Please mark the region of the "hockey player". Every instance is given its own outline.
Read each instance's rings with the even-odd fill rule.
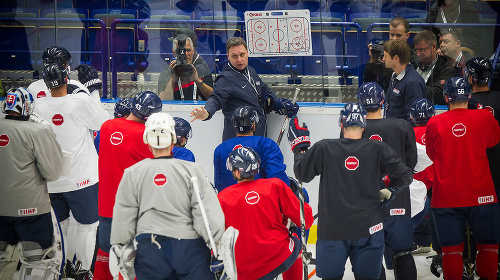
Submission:
[[[318,236],[316,251],[316,262],[317,276],[326,279],[342,279],[346,260],[349,256],[356,279],[378,279],[381,273],[384,244],[384,227],[380,211],[381,201],[388,202],[396,191],[407,187],[412,179],[412,172],[389,146],[382,142],[361,138],[366,123],[364,110],[357,104],[346,104],[340,118],[340,124],[344,137],[340,139],[327,139],[319,141],[308,150],[310,144],[309,131],[305,125],[301,127],[296,117],[291,119],[288,138],[295,156],[294,172],[299,181],[309,182],[316,176],[321,176],[319,189]],[[387,188],[380,189],[380,180],[385,173],[391,177],[391,185]]]
[[[126,169],[119,185],[114,208],[111,234],[112,254],[120,252],[122,247],[137,241],[137,248],[134,266],[138,280],[162,279],[215,279],[209,268],[211,256],[207,244],[209,240],[198,201],[193,186],[193,178],[197,179],[203,203],[214,240],[219,240],[224,232],[224,214],[210,183],[203,174],[201,166],[191,162],[172,158],[171,151],[176,139],[173,117],[166,113],[154,113],[147,119],[143,139],[154,155],[154,159],[146,159]]]
[[[410,123],[404,119],[386,118],[382,118],[382,106],[384,103],[384,91],[377,83],[371,82],[361,85],[358,91],[358,97],[359,101],[367,112],[367,120],[366,127],[363,134],[363,138],[371,139],[381,141],[389,145],[409,168],[413,170],[417,162],[417,153],[415,135]],[[384,228],[385,244],[390,249],[392,254],[394,271],[396,279],[417,279],[415,262],[411,253],[413,245],[413,234],[411,216],[410,191],[409,188],[403,188],[395,197],[388,207],[382,208],[382,214],[384,218]],[[389,182],[392,178],[389,175]],[[386,260],[386,264],[391,262]]]
[[[232,116],[235,109],[242,106],[250,106],[256,110],[260,121],[256,124],[255,134],[261,136],[267,136],[267,123],[266,114],[274,111],[282,115],[286,114],[290,117],[296,115],[299,109],[299,105],[285,98],[280,98],[264,83],[255,70],[255,69],[248,65],[248,50],[246,42],[240,37],[232,37],[226,43],[226,49],[229,62],[215,80],[214,90],[208,99],[205,106],[199,108],[195,108],[191,113],[192,119],[209,120],[214,115],[216,111],[221,110],[224,116],[224,128],[222,141],[235,137],[235,134],[232,123]]]
[[[496,120],[500,123],[500,93],[495,91],[490,91],[489,84],[493,76],[493,68],[490,61],[482,57],[478,57],[470,60],[466,63],[464,70],[465,78],[472,86],[473,93],[471,99],[479,103],[483,108],[488,110],[492,113]],[[490,168],[491,174],[498,198],[500,194],[500,172],[496,172],[500,169],[500,145],[497,145],[487,150],[487,155]],[[500,258],[499,260],[499,270],[500,268]]]
[[[226,161],[230,153],[236,148],[243,146],[249,147],[258,153],[261,160],[259,172],[255,178],[279,178],[290,186],[290,181],[285,173],[286,167],[283,161],[283,156],[279,147],[275,142],[268,138],[255,135],[255,129],[260,120],[256,110],[249,106],[243,106],[235,109],[232,118],[232,123],[237,137],[226,140],[217,147],[214,152],[214,181],[216,189],[220,192],[227,187],[236,183],[231,170],[227,170],[226,165]]]
[[[490,280],[497,279],[498,250],[499,208],[492,178],[488,166],[486,150],[496,145],[500,140],[500,129],[498,123],[488,110],[468,110],[467,106],[472,93],[470,86],[464,78],[458,77],[453,77],[446,83],[444,91],[445,98],[449,104],[449,111],[433,117],[428,122],[426,132],[426,150],[429,157],[434,163],[435,177],[433,187],[431,205],[437,231],[437,237],[442,248],[444,277],[448,280],[462,279],[463,263],[462,253],[464,246],[466,222],[468,222],[474,234],[477,246],[476,268],[480,277]]]
[[[68,75],[68,79],[67,86],[68,94],[85,94],[90,96],[90,92],[83,84],[76,80],[70,80],[69,77],[71,62],[71,55],[65,48],[56,46],[52,46],[45,49],[42,55],[42,62],[44,66],[55,63],[58,64],[63,65],[67,71]],[[32,93],[35,99],[47,96],[50,96],[50,92],[47,86],[44,81],[44,79],[41,79],[30,84],[28,88],[27,87],[28,92]],[[98,94],[96,101],[100,102],[100,98]]]
[[[185,147],[189,139],[192,135],[192,131],[191,126],[185,119],[178,117],[173,117],[175,124],[175,130],[177,139],[172,150],[172,154],[174,158],[187,160],[195,163],[195,158],[193,153]]]
[[[100,183],[99,192],[99,214],[100,218],[99,241],[99,246],[98,255],[95,267],[95,279],[102,280],[112,279],[108,266],[109,252],[111,246],[109,241],[116,193],[125,169],[144,159],[154,157],[146,144],[142,142],[142,137],[145,127],[144,123],[151,114],[162,111],[162,104],[160,99],[155,93],[148,91],[137,94],[132,101],[130,114],[125,118],[117,118],[107,121],[102,125],[100,133],[101,136],[99,162],[99,179]]]
[[[91,266],[94,252],[98,222],[97,204],[98,184],[98,160],[92,137],[88,130],[99,130],[101,126],[109,117],[108,113],[96,102],[88,96],[81,94],[67,94],[67,85],[68,73],[64,66],[57,64],[49,64],[44,67],[44,79],[50,90],[50,95],[36,100],[35,112],[39,114],[42,118],[49,121],[63,150],[71,153],[71,171],[69,176],[61,176],[57,181],[47,183],[53,208],[61,224],[63,236],[67,236],[70,212],[76,221],[77,225],[75,240],[66,239],[67,243],[74,244],[77,262],[76,273],[73,278],[80,279],[92,279],[92,274],[89,270]],[[66,256],[70,261],[74,256]]]
[[[273,279],[290,268],[295,262],[300,253],[302,244],[296,236],[289,236],[288,230],[283,223],[283,217],[291,219],[294,223],[300,225],[300,205],[299,201],[291,190],[283,181],[276,178],[262,179],[255,180],[255,176],[259,173],[260,158],[257,152],[248,147],[239,146],[227,156],[227,169],[231,171],[238,183],[225,189],[218,195],[226,220],[226,227],[232,226],[240,231],[235,248],[235,255],[238,279],[242,280],[263,279]],[[305,208],[305,223],[307,229],[313,224],[312,209],[306,203]]]
[[[0,119],[0,176],[2,180],[0,187],[0,257],[0,279],[13,279],[11,275],[7,275],[7,271],[2,272],[7,265],[17,267],[17,261],[13,262],[15,247],[19,241],[20,255],[23,264],[19,274],[26,273],[26,277],[40,277],[52,280],[59,279],[57,273],[64,263],[63,259],[56,259],[55,252],[61,244],[54,244],[54,235],[49,196],[47,188],[47,181],[54,181],[58,179],[62,171],[62,151],[50,126],[35,123],[27,122],[32,111],[33,97],[23,88],[11,88],[2,103],[2,112],[6,113],[5,118]]]

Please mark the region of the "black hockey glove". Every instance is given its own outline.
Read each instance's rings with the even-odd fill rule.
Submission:
[[[285,98],[278,98],[278,100],[276,100],[274,108],[275,112],[281,115],[288,115],[290,118],[296,115],[299,110],[299,106],[297,103],[293,103],[289,100]]]
[[[78,73],[78,80],[88,88],[90,92],[93,92],[94,90],[98,90],[102,89],[102,82],[100,78],[99,77],[97,70],[93,67],[89,65],[85,64],[82,64],[78,66],[77,65],[76,69]]]
[[[273,109],[275,105],[275,101],[272,95],[268,94],[263,94],[262,99],[262,107],[264,110],[265,114],[269,114]]]
[[[303,123],[301,128],[298,122],[298,118],[295,116],[290,119],[289,125],[288,138],[291,148],[292,152],[294,152],[298,149],[299,150],[303,150],[309,148],[311,143],[309,136],[310,133],[305,123]]]

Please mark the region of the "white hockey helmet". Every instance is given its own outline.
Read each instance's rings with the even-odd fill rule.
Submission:
[[[158,112],[150,115],[145,124],[145,130],[143,136],[143,140],[145,144],[149,144],[151,147],[159,149],[166,148],[170,147],[171,143],[176,143],[175,122],[170,114],[162,112]]]
[[[24,117],[29,117],[33,109],[34,105],[33,98],[31,94],[23,87],[13,88],[9,89],[2,103],[2,112],[7,114],[7,111],[12,111],[20,114]]]

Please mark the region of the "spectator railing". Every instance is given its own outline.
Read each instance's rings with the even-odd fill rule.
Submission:
[[[56,18],[58,19],[50,18],[1,18],[0,21],[5,22],[27,21],[40,23],[53,22],[73,22],[94,23],[99,23],[102,32],[101,33],[101,52],[91,51],[81,51],[82,54],[97,54],[102,52],[101,59],[102,67],[102,73],[103,93],[102,98],[107,99],[107,65],[106,61],[107,55],[107,38],[105,30],[106,30],[106,26],[103,20],[92,18]],[[6,53],[10,53],[15,52],[20,53],[27,52],[22,50],[6,50],[2,49],[0,52]],[[43,53],[44,50],[39,50],[35,51],[28,51],[32,53]],[[53,43],[57,46],[57,41]]]

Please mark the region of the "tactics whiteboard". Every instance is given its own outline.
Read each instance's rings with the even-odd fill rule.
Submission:
[[[245,12],[246,33],[246,38],[250,57],[277,56],[308,56],[312,55],[310,16],[309,10],[290,10],[268,11],[249,11]]]

